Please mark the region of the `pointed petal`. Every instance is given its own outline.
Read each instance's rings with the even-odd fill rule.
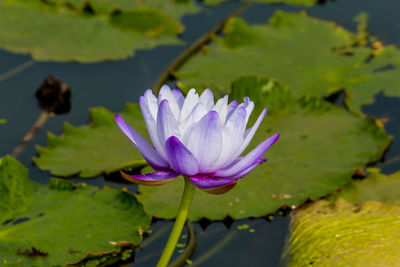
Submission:
[[[200,102],[204,105],[208,112],[214,105],[214,97],[212,91],[209,89],[207,89],[203,91],[203,92],[200,96]]]
[[[248,146],[257,130],[265,116],[267,112],[267,111],[266,107],[259,116],[254,125],[245,132],[244,139],[240,147],[235,154],[235,157],[239,157],[247,147]]]
[[[133,175],[127,174],[121,170],[120,173],[122,177],[131,182],[138,184],[144,185],[148,185],[152,186],[165,184],[171,182],[176,177],[180,174],[176,174],[178,173],[167,171],[157,171],[152,173],[137,175]]]
[[[245,129],[245,125],[246,111],[245,107],[238,107],[226,123],[222,130],[223,141],[222,142],[222,149],[219,158],[213,163],[212,168],[214,171],[222,168],[234,160],[233,155],[235,151],[239,149],[240,146],[243,141],[243,136]]]
[[[213,194],[222,194],[227,192],[231,190],[235,185],[237,181],[236,180],[226,179],[220,179],[212,177],[200,176],[192,176],[194,177],[190,177],[191,182],[197,187],[200,189],[204,190],[206,192]]]
[[[254,103],[252,100],[251,102],[249,97],[245,97],[244,100],[244,105],[246,109],[246,126],[248,121],[248,120],[251,114],[254,109]]]
[[[144,103],[147,107],[147,108],[154,120],[156,121],[158,108],[157,99],[153,93],[151,89],[149,89],[145,91],[144,98]]]
[[[172,94],[173,94],[179,107],[179,109],[181,109],[183,105],[185,98],[181,91],[180,90],[175,88],[175,89],[172,90]]]
[[[267,159],[261,158],[254,164],[249,167],[241,172],[231,177],[225,178],[228,179],[232,179],[236,180],[241,178],[249,173],[259,165],[259,164],[267,161]]]
[[[200,173],[209,173],[210,168],[215,162],[218,158],[221,152],[222,146],[222,129],[218,114],[216,111],[210,111],[198,122],[194,126],[193,128],[188,131],[183,138],[183,142],[196,159],[198,163]]]
[[[219,99],[215,105],[212,109],[213,110],[214,110],[218,113],[220,120],[222,124],[225,124],[226,119],[228,111],[228,104],[227,106],[228,99],[228,95],[225,95],[223,98]]]
[[[158,136],[155,118],[157,117],[157,113],[154,118],[148,107],[147,101],[145,96],[141,96],[139,99],[139,105],[145,122],[151,139],[154,146],[164,159],[166,159],[165,155],[163,155],[164,148],[164,144],[161,144]],[[158,111],[158,106],[157,109]]]
[[[186,175],[190,176],[198,173],[198,164],[195,158],[191,152],[183,145],[177,137],[172,136],[165,142],[165,148],[169,163],[172,169],[177,173]]]
[[[237,100],[233,100],[230,104],[229,102],[227,116],[226,121],[228,121],[231,116],[238,106],[238,102]]]
[[[194,88],[190,89],[186,97],[181,110],[180,121],[184,121],[190,114],[195,106],[199,103],[199,97],[195,90]]]
[[[178,126],[179,126],[177,121],[174,116],[170,108],[169,102],[165,99],[160,103],[158,111],[157,120],[157,132],[160,142],[161,145],[164,144],[167,139],[172,136],[180,137],[180,134]],[[163,147],[163,151],[165,151],[165,147]]]
[[[138,133],[131,127],[116,113],[115,119],[118,126],[123,132],[130,140],[141,153],[146,161],[154,168],[157,169],[164,168],[168,168],[169,166],[168,162],[164,160],[150,144]]]
[[[160,105],[163,100],[168,100],[169,106],[176,120],[178,120],[180,115],[180,109],[177,102],[175,97],[168,85],[165,85],[161,87],[158,97],[158,102],[157,102],[160,109]]]
[[[218,171],[213,174],[214,176],[219,177],[225,178],[230,177],[234,177],[252,166],[259,160],[260,160],[262,156],[279,138],[279,134],[276,134],[271,137],[260,144],[254,149],[235,163],[228,167],[224,169]]]
[[[179,130],[182,136],[183,135],[184,135],[186,131],[188,131],[190,127],[194,127],[194,126],[200,119],[206,115],[208,111],[203,104],[204,103],[198,103],[193,109],[191,113],[184,121],[179,124]]]

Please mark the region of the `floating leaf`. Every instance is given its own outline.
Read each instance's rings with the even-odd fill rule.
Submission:
[[[397,266],[400,259],[400,254],[398,249],[400,245],[400,207],[379,202],[371,201],[361,205],[355,205],[340,199],[334,203],[327,201],[318,201],[297,211],[292,219],[290,243],[288,248],[289,266]]]
[[[185,64],[176,73],[180,85],[185,91],[192,87],[197,88],[210,87],[225,93],[229,91],[231,82],[244,75],[259,75],[273,78],[287,84],[297,98],[307,95],[311,96],[324,97],[334,94],[343,89],[346,93],[346,103],[352,111],[359,113],[362,106],[373,102],[373,96],[381,90],[391,96],[400,96],[400,52],[393,46],[384,47],[378,42],[374,42],[375,49],[362,46],[352,47],[353,44],[362,44],[367,43],[364,23],[359,28],[360,34],[354,34],[332,23],[309,17],[303,12],[299,13],[287,13],[278,10],[270,20],[268,25],[249,25],[241,18],[233,18],[227,24],[223,32],[227,34],[223,37],[216,37],[203,53],[196,54]]]
[[[48,0],[48,2],[67,5],[71,5],[78,9],[84,9],[88,7],[88,5],[97,13],[104,14],[108,14],[116,11],[120,11],[124,12],[136,9],[142,7],[147,7],[160,10],[169,16],[175,18],[179,18],[183,16],[183,15],[195,13],[199,11],[200,7],[194,4],[194,0],[183,0],[179,1],[175,0],[147,0],[145,1],[135,0],[70,0]]]
[[[367,170],[369,174],[368,177],[360,181],[361,180],[352,181],[338,193],[335,197],[339,197],[345,199],[345,200],[354,204],[358,204],[363,203],[369,201],[375,201],[384,202],[388,204],[393,205],[400,206],[400,172],[397,172],[391,175],[387,175],[380,173],[380,170],[375,168],[371,168]]]
[[[32,199],[32,186],[30,181],[28,177],[28,173],[27,169],[21,167],[20,164],[16,164],[15,161],[10,158],[6,157],[0,159],[0,205],[0,223],[5,221],[8,218],[13,217],[15,213],[23,212],[30,203]]]
[[[123,59],[129,56],[133,56],[135,50],[142,49],[151,49],[158,45],[173,44],[181,43],[175,36],[183,30],[183,26],[175,19],[155,8],[136,4],[134,9],[124,12],[117,12],[105,14],[88,13],[84,10],[77,10],[68,5],[57,5],[42,1],[31,1],[9,0],[0,2],[0,47],[13,52],[30,53],[36,60],[69,61],[92,62],[114,59]],[[102,1],[111,5],[111,1]],[[172,9],[172,4],[167,5]]]
[[[67,123],[65,125],[64,132],[61,138],[49,133],[47,140],[47,147],[37,147],[39,158],[34,158],[34,162],[43,170],[50,170],[51,174],[61,176],[70,176],[78,173],[82,177],[91,177],[99,174],[102,172],[111,172],[129,166],[133,167],[146,164],[138,150],[133,146],[116,125],[113,113],[104,108],[94,108],[90,110],[91,126],[74,127]],[[128,104],[121,114],[136,130],[144,136],[147,136],[147,129],[145,125],[138,104]]]
[[[236,100],[248,95],[255,101],[258,108],[254,113],[259,113],[261,108],[268,105],[269,111],[266,119],[252,143],[253,147],[277,131],[281,134],[281,140],[267,153],[273,155],[268,163],[259,167],[244,179],[239,181],[239,185],[227,194],[216,197],[197,191],[190,217],[195,221],[203,216],[212,219],[222,219],[228,215],[237,218],[252,216],[260,216],[274,212],[283,205],[289,206],[302,204],[307,198],[316,199],[335,190],[346,183],[355,169],[364,165],[369,161],[379,159],[383,150],[389,143],[389,137],[377,126],[372,118],[365,119],[350,114],[341,108],[331,105],[320,99],[307,97],[297,102],[286,87],[273,80],[257,77],[244,77],[234,82],[232,95]],[[91,110],[93,125],[74,128],[67,124],[63,137],[49,135],[48,147],[38,149],[39,157],[34,160],[42,169],[50,170],[52,174],[69,175],[80,172],[81,176],[89,177],[104,171],[117,170],[125,166],[144,164],[138,152],[116,127],[112,113],[102,108]],[[175,216],[181,195],[183,183],[178,178],[175,182],[161,187],[140,187],[140,197],[149,212],[161,218],[171,218]],[[137,104],[129,104],[121,114],[141,134],[148,135]],[[163,205],[167,196],[170,202],[168,208]]]
[[[281,136],[279,141],[267,152],[266,157],[270,159],[267,163],[257,167],[254,171],[239,181],[234,189],[223,195],[214,196],[198,190],[195,194],[189,216],[193,220],[198,220],[203,217],[215,220],[222,220],[228,215],[235,219],[249,217],[257,217],[276,212],[282,206],[296,206],[302,204],[308,199],[315,199],[334,191],[349,181],[354,170],[365,165],[369,161],[377,160],[381,157],[383,149],[388,145],[389,139],[382,129],[378,127],[373,118],[363,118],[350,114],[340,107],[334,106],[320,99],[307,97],[297,101],[290,93],[287,88],[272,80],[254,77],[244,77],[234,82],[232,95],[237,99],[248,96],[256,102],[257,109],[253,112],[258,115],[264,106],[269,107],[267,117],[261,125],[251,143],[252,148],[273,134],[279,132]],[[144,205],[146,211],[157,217],[164,218],[173,218],[177,213],[178,207],[183,189],[183,179],[177,179],[171,183],[158,187],[139,186],[139,197]],[[169,204],[165,205],[166,200]]]
[[[383,91],[386,96],[391,97],[400,97],[400,51],[394,46],[386,46],[378,49],[368,64],[363,64],[355,73],[360,81],[348,86],[345,103],[352,111],[361,112],[360,106],[364,105],[371,104],[375,101],[374,97],[378,92]],[[382,44],[378,43],[376,44],[379,46]]]
[[[281,3],[285,4],[296,5],[307,6],[311,6],[317,2],[319,0],[241,0],[244,2],[254,2],[258,3],[275,4]],[[227,0],[205,0],[205,4],[210,5],[217,5],[224,2],[229,1]]]
[[[0,119],[0,124],[4,124],[7,123],[7,119],[1,118]]]
[[[398,251],[400,236],[400,171],[388,176],[380,173],[379,169],[369,168],[367,178],[360,180],[353,180],[336,194],[330,197],[330,201],[319,201],[308,206],[302,208],[292,217],[291,236],[286,252],[290,259],[290,266],[302,266],[312,264],[318,266],[328,266],[332,265],[339,266],[395,266],[400,259]]]
[[[144,7],[140,7],[135,10],[115,14],[111,16],[110,21],[111,25],[121,28],[123,30],[140,32],[146,36],[152,37],[156,37],[164,34],[173,36],[178,34],[184,29],[178,21],[170,20],[168,16],[158,10]]]
[[[15,266],[60,266],[67,263],[92,261],[120,253],[122,248],[126,247],[132,250],[142,239],[142,231],[147,229],[150,223],[150,217],[144,213],[142,206],[132,194],[105,186],[101,189],[83,184],[75,184],[59,179],[52,179],[47,186],[29,182],[27,169],[14,159],[8,156],[1,159],[0,166],[0,253],[1,265]]]

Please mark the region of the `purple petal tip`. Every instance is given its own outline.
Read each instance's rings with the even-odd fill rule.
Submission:
[[[122,131],[122,128],[120,127],[122,127],[126,126],[124,125],[127,124],[124,120],[119,114],[114,114],[116,115],[114,117],[116,122],[118,126],[119,127],[121,128]]]
[[[209,111],[207,115],[211,117],[210,120],[214,120],[219,119],[219,115],[217,111],[213,110]]]
[[[277,133],[273,136],[274,138],[273,144],[274,143],[279,139],[280,135],[281,134]]]
[[[164,99],[164,101],[163,99],[159,105],[159,109],[169,106],[169,103],[167,99]]]

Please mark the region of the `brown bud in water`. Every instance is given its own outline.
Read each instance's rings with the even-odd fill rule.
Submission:
[[[53,112],[57,114],[69,113],[71,106],[70,99],[71,95],[71,91],[70,86],[66,83],[55,78],[53,75],[49,74],[44,80],[43,82],[36,92],[35,95],[38,100],[40,107],[45,110],[49,112]]]

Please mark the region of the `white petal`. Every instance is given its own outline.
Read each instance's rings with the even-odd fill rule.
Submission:
[[[164,145],[161,149],[160,153],[164,156],[166,156],[165,151],[165,143],[168,138],[172,136],[176,136],[177,138],[181,138],[178,127],[178,123],[174,117],[174,116],[170,108],[168,100],[164,99],[160,104],[158,112],[157,125],[157,131],[160,142],[160,144]]]
[[[183,104],[181,111],[180,117],[180,121],[184,121],[190,114],[195,106],[199,103],[199,96],[196,92],[194,88],[190,89]]]
[[[235,158],[240,156],[247,147],[251,141],[258,128],[265,116],[267,112],[267,111],[266,107],[259,116],[257,120],[251,128],[247,129],[244,136],[243,141],[239,148],[235,153],[234,156]]]
[[[254,108],[254,102],[252,101],[247,97],[244,98],[244,103],[242,103],[238,106],[240,107],[242,106],[246,108],[246,126],[247,124],[247,123],[252,112]]]
[[[214,174],[216,177],[227,178],[233,177],[237,175],[242,175],[244,170],[245,171],[253,166],[261,160],[264,160],[260,157],[279,139],[279,134],[275,134],[260,144],[245,156],[240,158],[233,164],[225,169],[219,170]]]
[[[200,173],[210,173],[210,168],[218,158],[221,152],[222,144],[222,131],[221,124],[219,118],[218,113],[214,111],[210,111],[183,137],[183,141],[185,145],[189,150],[195,157],[198,163]]]
[[[202,117],[206,115],[208,111],[204,106],[202,103],[198,103],[194,108],[190,114],[184,121],[180,123],[179,128],[179,130],[182,136],[186,133],[185,132],[191,128],[191,126],[194,126]]]
[[[174,96],[179,107],[179,109],[181,109],[183,105],[185,98],[182,93],[179,89],[174,89],[173,88],[172,93]]]
[[[169,87],[170,86],[165,85],[161,87],[158,97],[158,106],[164,99],[168,100],[169,106],[175,118],[175,119],[179,119],[180,113],[180,108],[173,93],[171,91]]]
[[[149,108],[148,103],[146,96],[146,93],[145,95],[140,97],[139,100],[139,105],[145,122],[151,139],[154,147],[155,147],[158,152],[162,151],[164,147],[164,144],[161,144],[158,135],[156,126],[156,122]]]
[[[229,104],[227,108],[228,110],[227,114],[226,121],[228,121],[230,117],[237,108],[238,106],[238,101],[236,100],[234,100],[230,103]]]
[[[244,98],[246,110],[246,126],[247,124],[247,123],[251,114],[254,109],[254,102],[252,101],[250,101],[249,97],[246,97]]]
[[[164,99],[160,104],[158,112],[157,126],[157,130],[159,138],[161,143],[164,144],[167,139],[172,135],[180,138],[180,134],[178,128],[178,123],[173,114],[169,104],[168,100]]]
[[[203,91],[203,92],[200,96],[200,102],[205,106],[208,111],[214,106],[214,97],[212,91],[209,89],[207,89]]]
[[[154,120],[158,119],[157,118],[158,107],[157,100],[151,89],[147,89],[149,90],[146,90],[144,95],[146,106],[147,104],[148,109]]]
[[[222,131],[223,141],[222,150],[219,158],[215,162],[212,166],[212,170],[217,170],[224,167],[234,160],[236,160],[232,156],[239,148],[243,141],[243,135],[245,131],[246,123],[245,125],[246,109],[243,107],[238,107],[233,113],[229,120],[226,123]]]
[[[217,111],[218,114],[221,122],[223,124],[225,123],[228,111],[228,107],[227,105],[228,99],[228,95],[225,95],[223,98],[219,99],[215,105],[215,106],[211,109]]]

